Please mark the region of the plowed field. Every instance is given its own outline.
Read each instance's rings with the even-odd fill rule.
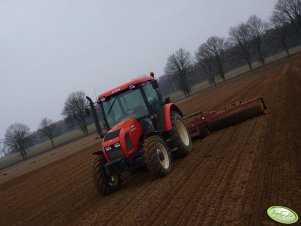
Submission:
[[[267,217],[266,211],[269,206],[276,205],[288,206],[301,215],[301,58],[299,57],[261,70],[249,75],[232,80],[213,88],[208,89],[178,103],[185,114],[200,110],[217,110],[234,101],[263,95],[268,109],[267,114],[214,133],[202,140],[196,140],[193,144],[193,152],[185,158],[174,161],[172,173],[166,177],[158,180],[150,180],[147,171],[123,175],[123,186],[118,192],[104,198],[98,196],[91,181],[89,165],[92,153],[99,147],[95,142],[75,153],[57,160],[25,174],[13,177],[15,166],[0,174],[1,179],[12,176],[9,180],[4,180],[0,186],[0,225],[42,225],[46,224],[65,225],[204,225],[208,226],[219,225],[278,225]]]

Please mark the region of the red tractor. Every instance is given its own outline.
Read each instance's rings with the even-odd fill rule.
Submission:
[[[158,89],[158,84],[152,72],[150,76],[145,76],[124,84],[99,95],[96,106],[89,97],[87,97],[99,136],[103,138],[102,145],[103,150],[95,152],[96,157],[93,167],[93,175],[95,185],[100,194],[106,195],[119,189],[121,185],[121,173],[128,171],[132,171],[145,165],[152,177],[157,178],[166,176],[172,170],[172,161],[171,156],[187,156],[192,150],[192,144],[190,135],[182,119],[183,115],[180,109],[167,98],[164,100]],[[103,134],[98,116],[98,106],[102,116],[102,120],[107,132]]]

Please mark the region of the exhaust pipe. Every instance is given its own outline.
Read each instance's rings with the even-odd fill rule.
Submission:
[[[86,96],[86,97],[89,102],[90,107],[94,121],[95,122],[96,130],[99,136],[102,138],[104,137],[104,135],[101,129],[101,128],[98,117],[96,111],[94,104],[90,97]]]

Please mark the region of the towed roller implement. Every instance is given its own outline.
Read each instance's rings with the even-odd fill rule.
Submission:
[[[257,97],[250,100],[236,102],[228,106],[224,109],[220,111],[202,112],[196,112],[187,116],[182,119],[185,120],[191,120],[187,123],[187,127],[189,131],[191,138],[195,138],[199,137],[202,138],[208,136],[212,132],[234,125],[252,118],[265,114],[267,108],[264,101],[262,97]]]

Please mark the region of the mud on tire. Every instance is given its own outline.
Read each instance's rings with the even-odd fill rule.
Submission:
[[[119,189],[121,185],[121,180],[120,175],[114,176],[109,176],[106,172],[104,168],[104,166],[106,162],[105,157],[100,155],[97,155],[94,159],[92,163],[92,177],[95,187],[100,195],[105,196]]]
[[[144,144],[144,158],[146,165],[151,177],[156,178],[164,177],[165,176],[171,171],[172,167],[172,165],[170,153],[169,149],[165,143],[165,142],[160,136],[154,135],[145,139]]]
[[[189,154],[192,150],[192,145],[191,138],[187,129],[181,117],[178,112],[172,111],[171,113],[172,129],[170,133],[170,137],[172,141],[172,146],[178,148],[177,150],[172,153],[174,157],[183,157]]]

